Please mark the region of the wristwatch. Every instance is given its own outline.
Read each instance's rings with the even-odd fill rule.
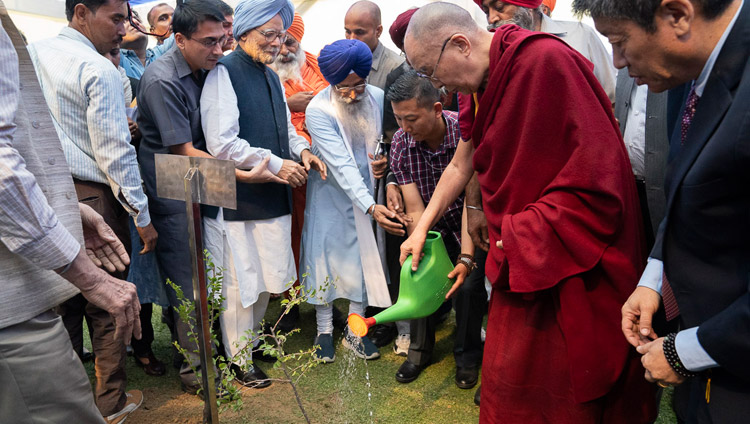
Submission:
[[[466,266],[469,274],[475,269],[476,269],[476,264],[473,256],[466,254],[459,254],[457,264],[462,264]]]

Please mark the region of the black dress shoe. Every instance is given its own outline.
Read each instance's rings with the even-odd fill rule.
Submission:
[[[237,364],[232,364],[231,367],[235,373],[235,377],[238,382],[244,386],[258,389],[268,387],[272,383],[266,374],[258,366],[252,365],[245,373]]]
[[[259,360],[268,363],[273,363],[277,361],[277,357],[274,356],[266,353],[262,351],[254,351],[252,354],[252,358],[255,360]]]
[[[182,390],[188,394],[194,395],[198,396],[201,400],[205,400],[204,392],[201,388],[200,384],[190,385],[181,382],[181,386]],[[220,383],[218,380],[215,383],[216,393],[217,399],[221,399],[227,397],[229,393]]]
[[[400,366],[397,372],[395,377],[398,382],[403,383],[409,383],[417,379],[421,372],[423,367],[414,364],[407,360]]]
[[[142,358],[135,355],[134,356],[135,361],[138,366],[143,368],[146,374],[152,376],[163,376],[166,372],[166,368],[164,363],[160,361],[154,356],[153,352],[150,352],[148,355]]]
[[[455,379],[456,384],[459,388],[464,389],[470,389],[474,387],[477,383],[478,379],[478,367],[474,366],[475,367],[457,367]]]
[[[299,327],[298,323],[300,318],[299,305],[295,305],[284,315],[280,319],[276,327],[277,331],[281,331],[282,333],[286,333],[290,332],[294,329]],[[282,308],[286,308],[283,305]]]
[[[478,406],[480,406],[480,400],[481,388],[481,384],[477,389],[474,398],[474,403]]]
[[[391,343],[396,336],[397,330],[395,325],[391,326],[380,324],[376,324],[368,330],[368,336],[372,343],[379,347],[383,347]]]

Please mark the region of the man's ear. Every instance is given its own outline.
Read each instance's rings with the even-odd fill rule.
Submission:
[[[174,35],[175,39],[175,43],[181,50],[185,49],[186,45],[187,37],[186,37],[181,33],[175,33]]]
[[[449,42],[449,44],[458,47],[461,54],[465,56],[469,56],[471,52],[471,43],[467,37],[460,33],[453,36],[453,37]]]
[[[376,29],[376,34],[377,38],[381,38],[379,37],[381,36],[383,31],[383,27],[382,25],[378,25],[378,27]]]
[[[74,8],[73,15],[73,20],[76,20],[78,25],[83,25],[86,21],[86,20],[90,13],[92,13],[88,7],[82,3],[78,3]]]
[[[433,104],[433,111],[435,114],[436,118],[438,118],[442,117],[443,110],[443,106],[441,102],[438,101]]]
[[[676,37],[681,37],[689,33],[696,17],[696,10],[693,4],[690,0],[663,0],[655,13],[655,23],[658,27],[660,23],[664,23],[675,32]]]

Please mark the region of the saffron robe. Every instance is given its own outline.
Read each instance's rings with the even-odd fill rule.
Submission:
[[[507,25],[497,30],[491,46],[488,84],[481,97],[472,134],[476,151],[472,162],[478,173],[489,228],[490,248],[485,270],[493,286],[483,364],[480,423],[646,423],[656,418],[654,386],[647,383],[637,353],[627,343],[621,331],[620,308],[637,285],[643,266],[644,239],[635,184],[628,157],[607,96],[595,79],[590,62],[555,37]],[[505,249],[494,247],[502,239]]]
[[[302,80],[294,80],[290,79],[284,82],[285,95],[287,99],[291,96],[300,92],[311,91],[316,95],[329,85],[322,75],[318,65],[316,56],[305,51],[306,60],[301,69],[301,74]],[[306,184],[292,189],[292,233],[291,238],[296,267],[299,271],[301,236],[304,223],[304,213],[306,201]],[[291,112],[291,121],[298,135],[302,136],[311,143],[311,138],[305,124],[305,112]]]

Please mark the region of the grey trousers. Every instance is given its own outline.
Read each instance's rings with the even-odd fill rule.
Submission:
[[[49,310],[23,323],[0,329],[0,423],[26,424],[59,423],[105,423],[96,407],[89,379],[77,355],[73,350],[67,333],[59,316]]]

